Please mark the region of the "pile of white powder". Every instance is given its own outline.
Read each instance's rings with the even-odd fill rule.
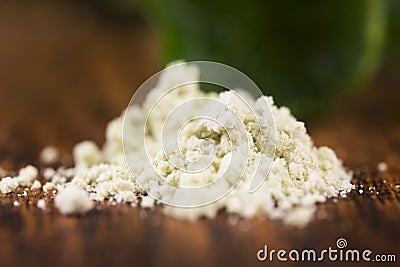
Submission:
[[[303,123],[295,119],[288,108],[275,106],[271,97],[265,97],[275,122],[275,131],[276,148],[271,170],[260,188],[254,194],[248,194],[255,162],[264,161],[266,156],[261,152],[258,133],[252,125],[253,119],[250,113],[244,112],[241,105],[235,100],[233,92],[213,93],[205,93],[199,89],[198,83],[183,86],[166,95],[159,104],[155,113],[149,117],[147,123],[149,130],[145,137],[150,146],[147,152],[157,173],[165,179],[177,185],[188,186],[205,185],[218,178],[232,152],[227,133],[221,128],[201,120],[182,131],[180,138],[180,143],[186,157],[197,159],[199,145],[203,139],[211,139],[216,145],[216,153],[212,167],[198,174],[188,176],[169,163],[167,158],[160,150],[159,132],[169,112],[178,104],[188,99],[204,96],[217,99],[231,108],[236,114],[245,127],[250,149],[247,167],[250,171],[246,173],[236,187],[224,197],[208,205],[196,208],[178,208],[166,205],[161,208],[165,214],[188,220],[194,220],[201,217],[214,217],[220,209],[225,209],[228,213],[247,218],[266,216],[275,219],[281,219],[289,225],[304,226],[310,221],[318,203],[325,202],[327,198],[343,196],[352,189],[351,174],[344,169],[341,162],[332,150],[326,147],[315,147]],[[0,189],[3,194],[10,193],[19,186],[32,188],[32,190],[56,191],[55,204],[62,214],[86,214],[93,206],[93,201],[107,200],[150,208],[157,205],[136,183],[135,178],[150,188],[157,181],[144,166],[143,142],[133,142],[124,147],[125,153],[136,159],[135,167],[129,172],[125,162],[122,139],[124,114],[109,123],[106,132],[106,143],[102,149],[89,140],[75,146],[73,153],[75,164],[74,168],[44,169],[42,175],[49,181],[42,186],[37,180],[38,170],[32,166],[21,169],[17,177],[5,177],[0,182]],[[127,109],[125,126],[128,131],[135,132],[135,125],[147,119],[149,105],[155,101],[151,98],[155,95],[151,92],[141,107],[131,106]],[[192,67],[188,67],[177,73],[166,73],[162,75],[154,91],[158,93],[168,88],[171,81],[192,79],[196,80],[199,71]],[[57,154],[53,149],[48,149],[40,157],[52,163]],[[249,101],[252,108],[257,112],[264,101]],[[171,194],[175,193],[159,189],[158,194]]]

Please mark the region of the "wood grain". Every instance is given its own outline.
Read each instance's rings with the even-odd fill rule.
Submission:
[[[112,206],[101,202],[96,209],[81,218],[60,216],[51,204],[51,197],[37,191],[29,192],[29,199],[19,197],[21,190],[0,197],[0,266],[252,266],[273,264],[257,262],[256,252],[266,244],[273,249],[311,248],[323,249],[334,245],[339,237],[346,238],[350,248],[371,249],[376,253],[397,254],[397,264],[378,264],[384,266],[398,266],[400,241],[400,188],[395,186],[400,184],[400,78],[397,71],[389,63],[379,74],[366,92],[342,97],[336,101],[328,117],[306,123],[316,145],[328,145],[335,149],[348,168],[354,171],[353,183],[357,186],[347,198],[329,201],[319,206],[312,223],[303,229],[287,227],[279,221],[264,218],[240,220],[232,226],[228,215],[222,211],[214,220],[201,220],[190,223],[163,216],[158,209],[145,212],[127,205]],[[79,14],[64,7],[52,6],[38,10],[36,5],[21,6],[2,3],[0,10],[0,32],[9,34],[0,41],[0,99],[3,111],[0,120],[0,165],[12,172],[28,163],[37,163],[38,150],[46,144],[58,145],[64,151],[64,163],[71,164],[69,153],[73,143],[87,138],[102,142],[106,122],[118,114],[129,100],[131,89],[135,88],[155,70],[155,37],[146,26],[126,29],[98,21],[83,11]],[[34,205],[40,197],[48,197],[49,210],[45,213]],[[390,166],[387,172],[378,172],[376,166],[382,160]],[[16,208],[11,204],[17,199],[22,205]],[[374,266],[373,263],[355,263],[361,266]],[[296,266],[296,263],[286,262],[281,266]],[[339,263],[324,262],[325,266]]]

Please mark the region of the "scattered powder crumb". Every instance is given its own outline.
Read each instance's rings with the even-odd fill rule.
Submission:
[[[100,164],[84,169],[78,169],[71,182],[71,183],[80,187],[91,193],[89,197],[93,200],[100,201],[107,199],[111,200],[116,199],[117,202],[128,202],[132,203],[137,201],[136,193],[139,189],[126,167],[120,166],[113,164]]]
[[[154,199],[152,199],[152,198],[148,196],[143,196],[145,197],[142,197],[140,205],[143,208],[150,208],[154,207],[155,203]]]
[[[100,163],[102,158],[102,154],[98,146],[92,141],[84,141],[82,142],[77,144],[73,149],[73,158],[75,163],[78,168],[85,168]]]
[[[1,193],[5,194],[10,193],[18,187],[18,181],[14,178],[8,177],[4,177],[0,182],[0,189]]]
[[[37,207],[42,210],[46,210],[46,203],[44,199],[39,199],[37,203]]]
[[[44,187],[42,187],[44,192],[49,192],[57,189],[57,186],[55,184],[51,182],[47,182],[47,183],[42,186]]]
[[[303,227],[309,223],[315,210],[315,206],[309,206],[307,207],[297,207],[292,209],[284,218],[284,222],[289,225],[300,227]]]
[[[49,181],[50,181],[54,184],[58,185],[67,183],[68,182],[73,178],[76,173],[76,172],[75,168],[69,168],[61,167],[56,170],[52,168],[46,168],[43,173],[44,178]]]
[[[386,172],[388,170],[388,166],[385,162],[381,162],[379,163],[378,163],[377,167],[378,171],[382,172]]]
[[[79,187],[73,185],[69,185],[69,186],[62,190],[56,195],[55,200],[55,205],[58,209],[61,214],[68,215],[75,214],[84,215],[92,209],[94,205],[87,192]]]
[[[42,187],[41,183],[37,180],[35,180],[32,185],[30,189],[33,190],[40,189]]]
[[[19,186],[28,187],[26,186],[31,186],[35,179],[37,178],[38,174],[38,169],[35,167],[31,165],[29,165],[25,167],[21,169],[20,169],[19,173],[17,177],[14,177],[17,179]]]
[[[48,168],[44,169],[43,173],[43,177],[47,180],[51,180],[54,176],[56,173],[56,171],[52,168]]]
[[[16,200],[13,202],[13,206],[18,207],[20,206],[20,203]]]
[[[40,162],[44,164],[49,165],[56,163],[59,159],[59,152],[57,148],[53,146],[45,146],[41,151],[39,157]]]

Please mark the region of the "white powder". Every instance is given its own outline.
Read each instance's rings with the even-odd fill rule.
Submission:
[[[303,227],[311,218],[317,202],[324,202],[327,198],[345,194],[350,191],[352,187],[350,182],[351,174],[344,169],[341,162],[332,150],[326,147],[316,148],[306,130],[304,123],[297,121],[286,107],[277,108],[274,104],[272,98],[266,97],[271,109],[276,125],[276,149],[271,171],[262,186],[253,194],[248,193],[252,175],[251,170],[258,160],[268,160],[257,148],[257,133],[251,126],[252,116],[238,105],[233,93],[225,92],[218,95],[214,94],[207,95],[210,98],[215,98],[229,106],[240,118],[247,130],[250,152],[248,166],[250,170],[230,193],[220,200],[209,205],[197,208],[186,209],[176,208],[169,206],[164,207],[164,213],[184,219],[193,220],[203,216],[208,217],[214,217],[220,209],[224,208],[230,213],[235,213],[243,217],[249,218],[262,215],[283,219],[286,223]],[[145,137],[152,144],[147,151],[157,169],[157,173],[167,180],[179,185],[189,186],[204,185],[219,177],[218,170],[222,169],[230,153],[228,139],[223,130],[209,123],[200,120],[184,131],[180,145],[188,157],[196,157],[197,146],[204,137],[214,139],[217,144],[217,154],[214,167],[199,175],[190,176],[176,172],[176,168],[171,165],[160,150],[160,139],[158,134],[169,112],[178,104],[185,100],[206,95],[191,83],[190,88],[183,86],[164,97],[153,117],[149,116],[148,125],[151,135]],[[107,139],[103,152],[103,156],[106,161],[124,166],[124,159],[122,151],[122,116],[109,123],[106,134]],[[131,150],[125,150],[125,153],[135,155],[138,159],[137,166],[131,169],[133,175],[148,184],[150,188],[156,181],[152,175],[148,175],[140,160],[142,151],[141,144],[130,143]],[[154,100],[145,100],[144,108],[132,107],[128,109],[126,123],[132,122],[131,132],[135,131],[135,122],[146,119],[146,105]],[[155,90],[168,87],[161,83],[168,83],[169,77],[160,77],[160,83]],[[263,109],[259,106],[265,103],[260,100],[250,104],[256,112]],[[193,71],[188,69],[181,79],[186,80],[188,75],[198,75]],[[173,194],[173,192],[158,192],[162,194]],[[220,111],[222,119],[225,111]],[[263,127],[268,127],[267,121]],[[179,79],[175,76],[170,79]],[[179,131],[179,128],[170,130]]]
[[[56,171],[52,168],[45,168],[43,172],[43,177],[47,180],[52,180],[52,178],[56,175]]]
[[[0,191],[3,193],[9,193],[16,189],[18,186],[27,187],[32,185],[35,180],[38,176],[38,172],[37,168],[31,165],[29,165],[19,170],[18,176],[11,178],[12,177],[7,177],[3,178],[0,182]]]
[[[55,198],[55,205],[58,209],[61,214],[67,215],[76,214],[83,215],[90,211],[93,207],[93,203],[90,199],[88,193],[84,190],[74,185],[70,185],[57,194]]]
[[[36,190],[41,188],[42,187],[41,183],[37,180],[35,180],[32,185],[30,189],[32,190]]]
[[[44,192],[49,192],[57,189],[57,186],[51,182],[48,182],[44,184],[42,188]]]
[[[153,207],[155,203],[154,199],[152,199],[152,198],[148,196],[144,196],[143,198],[142,196],[141,202],[140,204],[142,208],[149,208]]]
[[[310,221],[316,209],[317,208],[314,205],[310,206],[302,206],[296,207],[290,210],[285,217],[283,217],[284,222],[289,225],[295,226],[302,227],[306,226]]]
[[[160,133],[166,118],[172,109],[184,101],[199,97],[205,97],[215,99],[230,107],[244,126],[246,133],[245,140],[238,140],[249,145],[247,167],[242,179],[231,192],[219,200],[203,207],[185,209],[168,206],[163,207],[163,213],[187,220],[194,220],[201,217],[214,217],[220,209],[225,209],[230,215],[248,218],[267,216],[273,219],[280,219],[287,224],[302,227],[310,221],[316,208],[316,203],[324,202],[327,198],[346,195],[352,188],[350,181],[351,174],[344,169],[341,162],[332,150],[326,147],[315,147],[303,123],[292,116],[288,108],[275,106],[271,97],[266,97],[256,100],[246,99],[249,105],[261,118],[261,127],[270,128],[270,122],[263,117],[265,101],[269,104],[275,123],[275,134],[276,150],[272,160],[260,148],[269,145],[262,142],[252,113],[237,101],[234,92],[224,92],[219,94],[202,92],[197,84],[184,85],[164,97],[157,105],[147,122],[149,130],[144,138],[148,144],[146,152],[140,138],[143,132],[134,128],[138,123],[145,121],[155,96],[169,88],[171,81],[179,81],[196,80],[199,71],[191,66],[176,73],[168,72],[160,77],[159,82],[153,92],[148,95],[142,107],[132,106],[128,108],[125,122],[128,132],[137,137],[129,141],[123,152],[122,138],[124,114],[109,123],[106,132],[106,142],[102,150],[92,141],[84,141],[74,147],[73,155],[76,166],[72,169],[46,169],[43,174],[46,179],[51,181],[42,186],[45,192],[58,188],[59,192],[55,198],[55,203],[61,214],[86,214],[93,206],[92,200],[100,201],[108,199],[118,202],[129,202],[133,207],[137,205],[139,195],[141,199],[141,207],[150,208],[156,205],[153,199],[145,195],[144,191],[136,184],[135,179],[139,179],[147,188],[157,188],[157,194],[173,197],[174,193],[157,186],[158,181],[146,163],[147,152],[158,174],[168,181],[180,186],[196,186],[205,185],[216,180],[226,169],[233,152],[227,132],[216,124],[199,119],[185,127],[179,137],[180,147],[186,157],[193,161],[200,157],[199,146],[205,138],[214,142],[216,154],[212,165],[202,173],[189,175],[177,171],[177,166],[172,166],[161,150],[161,138]],[[250,183],[258,162],[261,162],[260,166],[268,166],[268,161],[272,161],[272,168],[261,187],[254,194],[249,194]],[[32,167],[19,173],[19,181],[29,186],[37,175]],[[18,186],[12,177],[0,182],[1,192],[10,192]],[[209,111],[220,119],[232,124],[225,110],[214,109]],[[124,152],[136,160],[129,172],[126,166]],[[206,154],[212,152],[212,146],[206,146],[202,152]],[[179,128],[171,127],[165,130],[178,133]],[[198,109],[207,109],[207,106],[199,106]],[[203,198],[199,196],[180,196]]]
[[[117,200],[117,202],[137,202],[136,192],[138,192],[138,189],[134,181],[131,177],[127,168],[112,164],[100,164],[84,169],[78,169],[71,183],[85,189],[90,195],[91,199],[101,201],[107,198],[113,198]]]
[[[48,168],[44,169],[43,173],[43,177],[47,180],[56,185],[64,184],[72,179],[76,172],[76,168],[69,168],[61,167],[56,170],[52,168]]]
[[[90,141],[84,141],[82,142],[77,144],[73,149],[73,157],[77,168],[84,168],[89,167],[93,165],[98,164],[101,162],[102,156],[101,152],[99,148],[94,142]]]
[[[13,202],[13,206],[18,207],[20,206],[20,203],[16,200]]]
[[[45,146],[40,153],[39,158],[42,164],[43,163],[48,165],[56,163],[59,159],[59,152],[57,148],[53,146]]]
[[[17,180],[19,185],[24,187],[31,186],[35,179],[37,178],[38,174],[38,169],[35,167],[31,165],[29,165],[25,167],[21,169],[20,169],[19,173],[17,177],[15,177]]]
[[[46,203],[44,199],[39,199],[37,203],[37,207],[42,210],[46,210]]]
[[[0,189],[1,193],[5,194],[10,193],[18,187],[18,182],[17,180],[10,177],[4,177],[0,182]]]
[[[382,172],[386,172],[388,170],[388,166],[385,162],[381,162],[379,163],[378,163],[377,167],[378,171]]]

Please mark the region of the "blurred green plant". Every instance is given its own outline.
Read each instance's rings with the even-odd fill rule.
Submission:
[[[334,96],[343,91],[362,86],[375,72],[379,64],[385,36],[386,0],[355,0],[299,1],[295,0],[275,1],[256,0],[252,1],[184,0],[137,0],[142,8],[159,29],[164,57],[162,63],[177,59],[194,60],[208,60],[217,61],[234,66],[250,76],[266,94],[273,95],[277,103],[290,106],[296,115],[302,117],[319,114]]]
[[[389,0],[389,16],[388,27],[387,50],[387,58],[391,59],[391,63],[395,63],[400,68],[400,0]]]

